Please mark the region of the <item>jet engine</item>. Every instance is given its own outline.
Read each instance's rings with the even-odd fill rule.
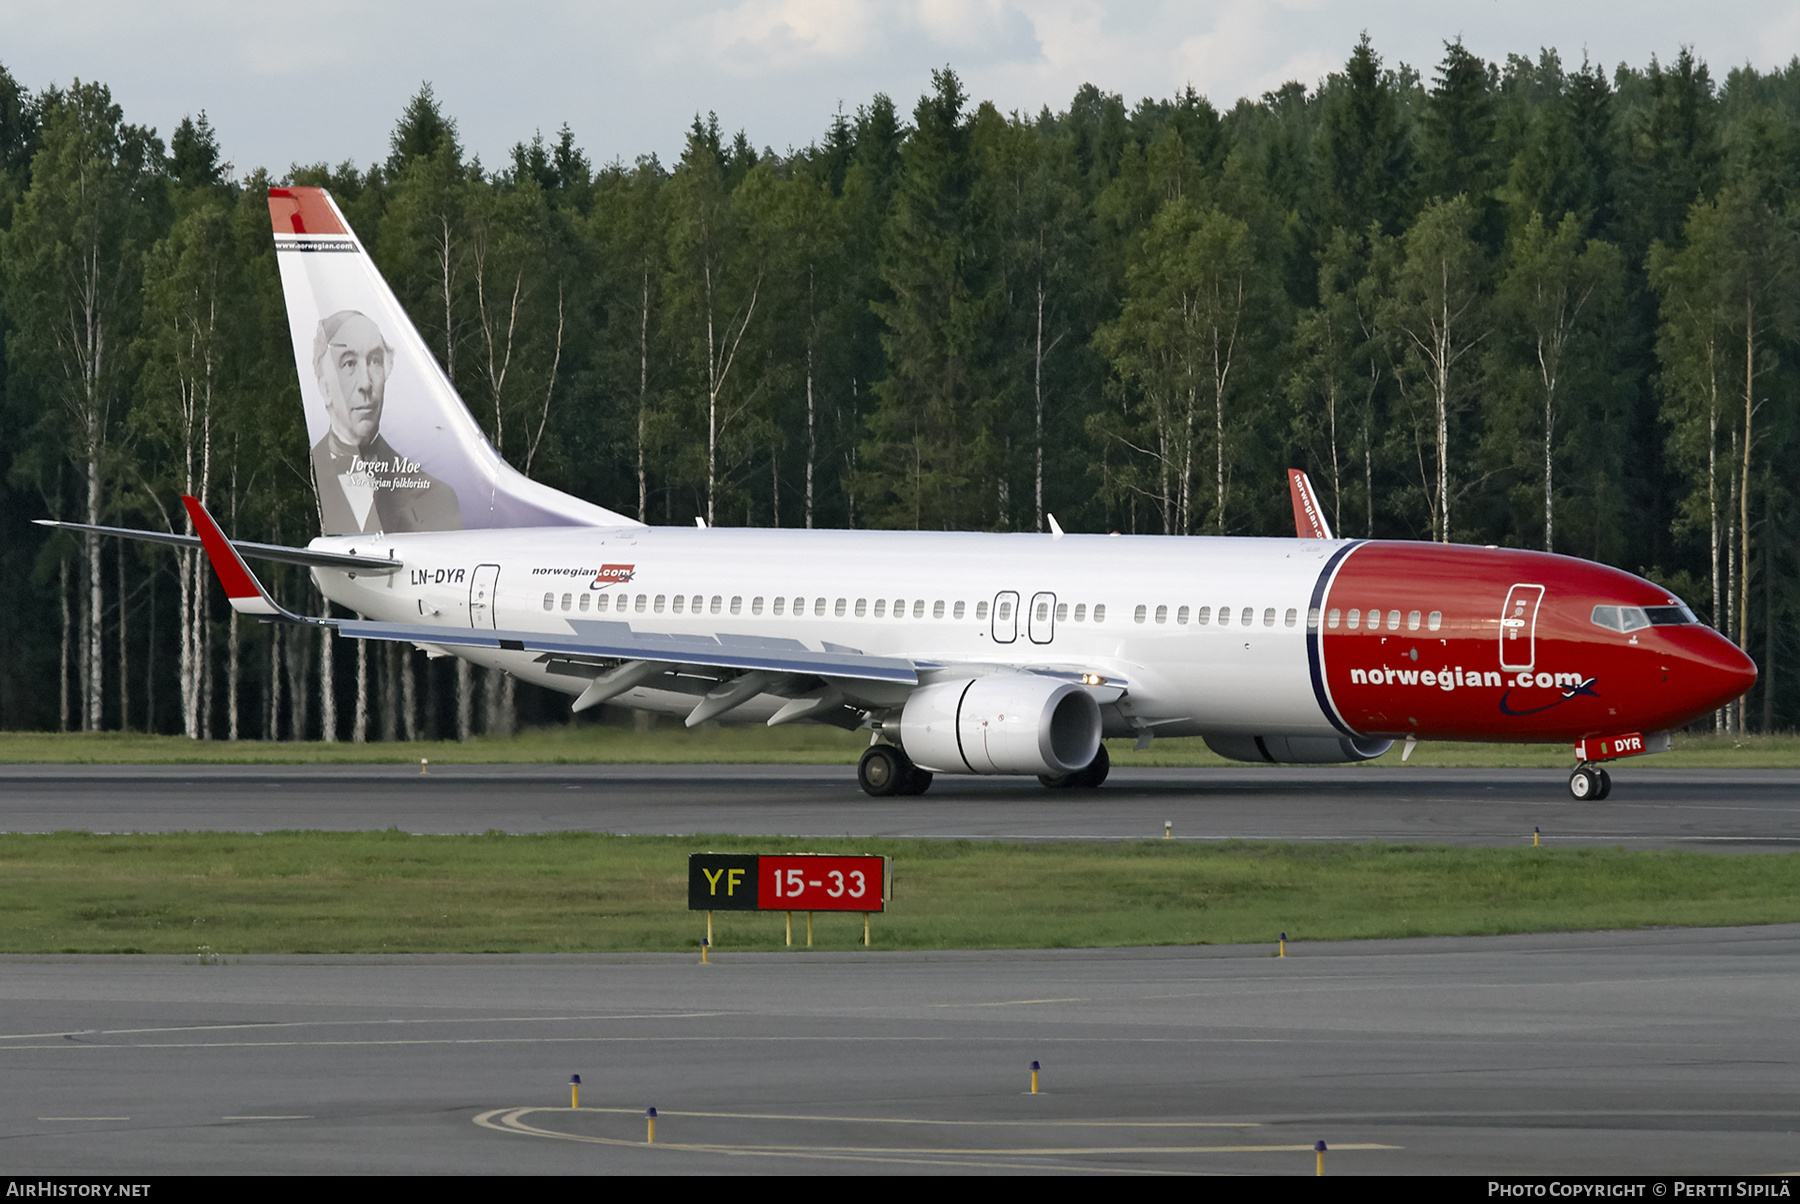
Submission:
[[[1077,685],[1031,674],[1007,673],[928,685],[913,691],[904,706],[896,734],[908,757],[921,768],[948,774],[1066,775],[1089,766],[1099,751],[1102,723],[1098,704],[1089,692]]]
[[[1379,757],[1392,748],[1393,740],[1356,738],[1265,736],[1205,736],[1205,743],[1215,753],[1231,760],[1266,763],[1317,764],[1361,762]]]

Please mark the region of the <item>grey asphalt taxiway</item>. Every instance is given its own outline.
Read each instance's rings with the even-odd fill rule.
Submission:
[[[875,836],[1027,840],[1160,838],[1168,823],[1176,839],[1378,840],[1501,845],[1528,842],[1535,827],[1549,843],[1722,851],[1800,850],[1800,771],[1675,770],[1633,765],[1615,767],[1613,795],[1603,802],[1572,800],[1563,771],[1382,768],[1117,769],[1098,791],[1047,791],[1031,780],[940,778],[925,796],[873,800],[859,792],[849,767],[751,766],[435,766],[427,776],[409,766],[0,766],[0,831],[360,830],[394,828],[421,833],[600,831],[612,833]]]
[[[922,953],[720,954],[706,967],[693,954],[421,957],[0,957],[0,1167],[22,1175],[220,1172],[609,1173],[886,1172],[1313,1173],[1313,1142],[1327,1142],[1327,1173],[1786,1175],[1800,1173],[1800,924],[1751,928],[1298,944],[1281,960],[1267,947]],[[867,799],[846,767],[617,765],[381,767],[0,767],[0,831],[356,830],[879,835],[1023,840],[1160,838],[1167,820],[1178,839],[1390,840],[1469,844],[1566,843],[1739,852],[1800,850],[1800,772],[1617,769],[1607,802],[1574,803],[1558,771],[1386,769],[1122,769],[1098,792],[1049,792],[1029,782],[942,780],[921,798]],[[656,1147],[644,1143],[648,1106],[660,1110]],[[581,1109],[569,1109],[569,1075],[582,1075]],[[1031,1061],[1042,1063],[1042,1094],[1027,1095]]]
[[[0,1162],[11,1175],[231,1172],[572,1173],[1115,1172],[1314,1173],[1314,1142],[1327,1142],[1326,1174],[1778,1175],[1800,1173],[1800,1024],[1791,1001],[1800,973],[1800,924],[1766,928],[1294,945],[1282,960],[1266,948],[1047,951],[1014,953],[721,955],[706,967],[690,956],[244,958],[218,964],[154,957],[0,959]],[[657,1145],[646,1145],[645,1109],[658,1108]],[[581,1110],[570,1110],[570,1075],[581,1075]],[[1028,1094],[1032,1061],[1042,1063],[1041,1094]]]

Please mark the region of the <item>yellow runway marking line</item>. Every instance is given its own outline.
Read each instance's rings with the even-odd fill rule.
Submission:
[[[668,1117],[877,1124],[956,1126],[1106,1127],[1137,1128],[1236,1128],[1260,1127],[1262,1122],[1236,1121],[1201,1122],[1195,1121],[981,1120],[961,1120],[918,1118],[902,1118],[718,1112],[691,1112],[659,1110],[659,1118]],[[604,1114],[639,1115],[641,1110],[631,1108],[585,1107],[577,1109],[537,1109],[551,1111],[575,1111]]]
[[[1011,1157],[1057,1157],[1110,1155],[1312,1152],[1315,1146],[1308,1144],[1189,1146],[1116,1146],[981,1148],[819,1146],[657,1142],[658,1149],[694,1152],[780,1156],[843,1157],[863,1156],[914,1157],[1000,1156]],[[569,1109],[534,1107],[494,1109],[474,1117],[474,1123],[494,1130],[595,1144],[651,1148],[641,1141],[568,1133],[531,1124],[520,1118],[542,1112],[568,1114]],[[1405,1147],[1371,1143],[1348,1143],[1331,1147],[1343,1151],[1392,1150]]]

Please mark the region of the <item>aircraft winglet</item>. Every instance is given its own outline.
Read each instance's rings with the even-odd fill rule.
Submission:
[[[194,497],[183,495],[181,499],[231,605],[238,613],[281,618],[292,621],[302,621],[278,605],[268,594],[202,504]]]
[[[1329,540],[1333,537],[1308,474],[1299,469],[1289,469],[1288,473],[1297,534],[1302,539],[1322,539]]]

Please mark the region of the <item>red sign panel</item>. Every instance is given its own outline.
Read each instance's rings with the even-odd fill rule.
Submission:
[[[883,912],[885,858],[875,856],[792,855],[762,855],[758,860],[758,907],[762,910],[781,910]]]

